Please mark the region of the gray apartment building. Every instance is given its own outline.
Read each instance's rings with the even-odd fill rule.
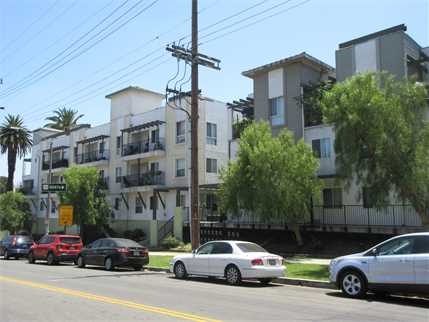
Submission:
[[[335,160],[335,128],[334,124],[313,123],[307,122],[301,96],[306,86],[331,79],[340,82],[355,74],[372,71],[386,71],[394,75],[399,79],[412,77],[421,82],[429,82],[429,47],[423,48],[407,34],[405,24],[393,27],[341,43],[335,53],[336,69],[304,52],[287,58],[245,71],[241,74],[253,80],[254,120],[267,120],[271,125],[274,136],[282,129],[286,127],[293,132],[296,139],[303,139],[314,151],[320,162],[318,176],[324,180],[324,188],[320,197],[321,203],[314,205],[311,223],[320,229],[337,230],[382,232],[419,230],[421,226],[420,219],[412,207],[393,199],[390,206],[384,209],[375,209],[371,203],[367,188],[352,184],[349,189],[344,189],[345,185],[337,175]]]

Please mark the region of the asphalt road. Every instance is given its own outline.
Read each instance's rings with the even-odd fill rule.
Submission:
[[[124,270],[109,272],[96,268],[80,269],[68,264],[53,266],[42,264],[30,265],[24,260],[11,260],[7,261],[0,259],[0,322],[25,321],[106,321],[265,321],[398,321],[429,322],[429,301],[415,298],[410,299],[393,297],[382,299],[371,297],[364,300],[354,300],[345,298],[337,291],[295,286],[275,285],[263,286],[255,282],[248,282],[240,286],[232,287],[221,281],[211,281],[200,278],[185,280],[176,280],[166,273],[136,272]]]

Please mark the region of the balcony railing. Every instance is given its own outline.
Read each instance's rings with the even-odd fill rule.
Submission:
[[[163,139],[159,139],[159,140],[155,142],[145,141],[140,141],[127,144],[123,145],[122,156],[135,155],[135,154],[146,153],[152,151],[161,150],[165,150],[165,140]]]
[[[52,169],[64,167],[68,167],[68,159],[59,159],[57,160],[53,160],[52,163]],[[49,161],[44,161],[42,165],[42,170],[48,170],[49,168]]]
[[[125,176],[122,177],[122,186],[125,188],[139,186],[163,185],[165,184],[165,177],[164,172],[160,171],[155,171],[157,172],[152,172],[144,173],[139,175],[137,174],[133,174]]]
[[[109,150],[106,150],[102,151],[94,151],[76,155],[76,163],[78,164],[82,164],[86,163],[99,161],[104,160],[108,160],[109,158]]]

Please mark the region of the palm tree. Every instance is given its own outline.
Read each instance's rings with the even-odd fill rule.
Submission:
[[[6,187],[6,191],[13,191],[13,183],[17,156],[20,158],[24,156],[30,149],[32,145],[31,133],[23,124],[23,118],[19,115],[9,115],[5,119],[4,123],[0,127],[0,149],[2,154],[7,152],[8,166],[8,175]]]
[[[53,112],[55,116],[47,117],[46,120],[51,122],[46,124],[45,123],[45,127],[49,127],[55,129],[61,130],[69,133],[71,129],[77,126],[77,121],[84,116],[83,114],[77,115],[79,111],[68,108],[63,107],[58,109]]]

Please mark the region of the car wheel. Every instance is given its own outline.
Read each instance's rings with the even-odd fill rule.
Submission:
[[[230,285],[236,285],[240,283],[241,281],[241,274],[238,268],[234,265],[230,265],[226,268],[225,273],[225,277],[227,281]]]
[[[111,258],[109,256],[107,259],[106,257],[104,264],[105,270],[110,271],[114,269],[113,263]]]
[[[187,272],[184,264],[180,261],[176,263],[174,267],[174,271],[175,277],[179,279],[183,279],[187,277]]]
[[[340,284],[343,293],[347,296],[353,298],[358,298],[363,296],[366,292],[366,282],[360,273],[353,271],[345,271],[341,276]]]
[[[35,259],[32,252],[31,251],[28,255],[28,263],[33,264],[35,263]]]
[[[85,266],[85,264],[83,256],[79,256],[77,259],[77,266],[80,268],[84,268]]]
[[[270,278],[261,278],[263,279],[259,279],[259,282],[264,285],[267,285],[271,283],[272,281],[272,279]]]
[[[56,264],[56,260],[54,254],[51,252],[49,252],[47,256],[47,263],[48,265],[52,265]]]
[[[136,266],[135,266],[132,268],[136,271],[141,271],[142,270],[142,266],[140,265]]]
[[[7,249],[5,249],[4,252],[4,258],[5,260],[9,260],[10,258],[10,256]]]

